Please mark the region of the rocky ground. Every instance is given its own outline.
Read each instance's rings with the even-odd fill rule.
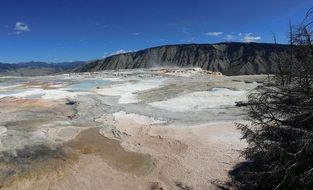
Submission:
[[[247,145],[240,140],[240,132],[236,128],[233,122],[243,122],[246,116],[243,109],[235,106],[235,102],[245,100],[248,92],[266,79],[266,76],[243,76],[229,77],[199,69],[159,69],[145,70],[132,70],[110,71],[96,73],[70,74],[42,77],[0,77],[0,185],[2,189],[149,189],[215,189],[214,181],[228,181],[228,172],[241,160],[239,151]]]

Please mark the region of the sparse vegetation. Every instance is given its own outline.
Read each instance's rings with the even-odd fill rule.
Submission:
[[[290,45],[289,54],[283,55],[279,58],[277,74],[265,84],[260,86],[251,93],[247,104],[250,122],[247,124],[237,124],[243,134],[243,139],[248,142],[248,146],[243,153],[248,162],[239,165],[231,174],[233,177],[233,185],[240,189],[278,189],[283,190],[308,189],[313,189],[313,46],[312,42],[313,12],[310,8],[303,22],[297,26],[290,27]]]

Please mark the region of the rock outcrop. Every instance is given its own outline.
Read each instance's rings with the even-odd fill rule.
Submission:
[[[92,61],[85,65],[75,70],[77,72],[89,72],[105,70],[127,69],[161,67],[198,67],[208,71],[220,72],[226,75],[266,74],[274,72],[276,68],[277,56],[288,52],[288,45],[284,45],[260,43],[219,43],[217,44],[197,44],[175,45],[169,45],[151,48],[135,52],[121,54],[108,57],[104,59]]]

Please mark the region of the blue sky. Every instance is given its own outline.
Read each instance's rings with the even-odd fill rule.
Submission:
[[[10,62],[39,61],[56,62],[76,60],[90,60],[104,57],[118,52],[133,51],[145,48],[167,44],[196,43],[213,43],[227,41],[241,41],[272,42],[272,32],[276,33],[279,43],[286,43],[289,19],[295,24],[300,22],[309,8],[313,6],[313,0],[0,0],[0,62]]]

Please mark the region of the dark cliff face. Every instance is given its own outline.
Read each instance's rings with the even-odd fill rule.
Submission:
[[[276,58],[279,54],[288,52],[288,45],[281,45],[257,43],[220,43],[218,44],[199,44],[177,45],[171,45],[152,48],[136,52],[116,55],[100,60],[93,61],[77,69],[78,72],[87,72],[116,69],[123,69],[146,68],[167,66],[186,67],[199,67],[206,70],[221,72],[226,75],[262,74],[273,73],[276,67]]]

